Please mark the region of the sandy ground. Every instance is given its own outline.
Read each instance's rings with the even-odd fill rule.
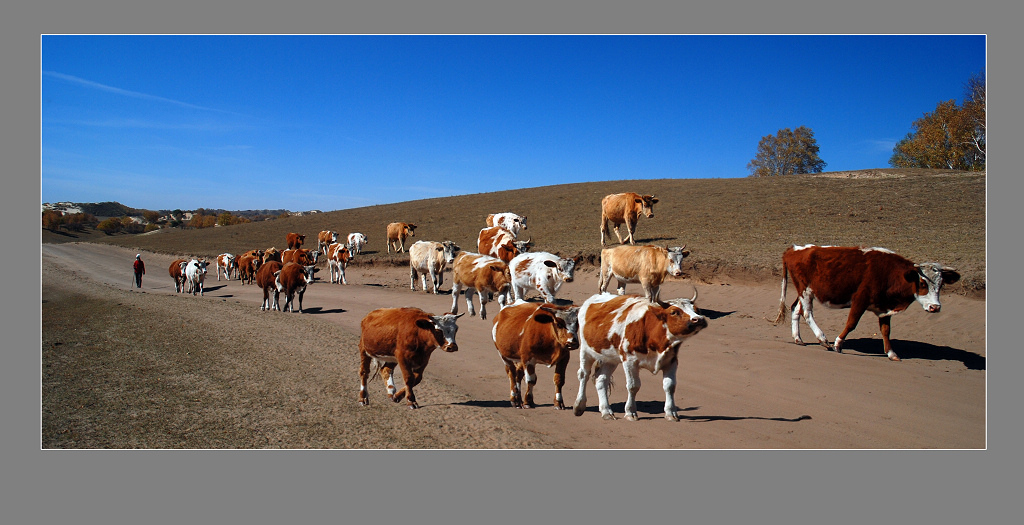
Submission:
[[[953,295],[944,295],[942,313],[928,314],[915,305],[893,318],[893,345],[903,362],[889,362],[884,355],[875,317],[867,313],[840,355],[816,345],[798,346],[792,342],[788,321],[775,327],[768,320],[777,314],[780,290],[777,283],[693,283],[683,280],[668,282],[661,293],[664,298],[699,295],[698,304],[710,325],[681,347],[676,402],[680,409],[680,422],[665,421],[660,377],[643,370],[638,398],[639,422],[621,419],[625,395],[621,366],[617,371],[610,401],[619,420],[603,421],[597,411],[593,382],[587,385],[589,408],[582,416],[552,409],[552,370],[541,366],[535,394],[539,407],[522,411],[509,406],[507,378],[490,336],[491,320],[499,309],[495,301],[488,304],[488,320],[465,316],[459,320],[458,353],[434,353],[417,396],[422,407],[413,417],[404,404],[382,404],[383,384],[371,382],[372,407],[397,417],[428,419],[440,408],[429,383],[463,400],[445,404],[445,417],[486,420],[480,431],[501,427],[502,437],[447,442],[445,448],[545,448],[850,449],[986,449],[986,303]],[[318,275],[320,280],[307,290],[303,303],[306,313],[259,312],[275,322],[303,316],[299,327],[326,322],[357,336],[363,315],[378,307],[414,306],[439,314],[451,308],[452,296],[410,291],[408,270],[402,267],[360,266],[357,262],[346,271],[350,285],[330,284],[326,267]],[[111,246],[71,243],[42,245],[44,286],[60,287],[67,277],[128,291],[134,252]],[[229,303],[258,312],[263,292],[238,281],[219,281],[212,271],[207,278],[205,296],[180,298],[207,304]],[[140,295],[176,296],[167,268],[175,257],[143,252],[148,271]],[[597,290],[596,268],[586,267],[558,295],[579,304]],[[815,318],[832,339],[844,325],[847,311],[818,308]],[[579,362],[574,354],[563,391],[567,406],[575,399],[579,386],[574,374]],[[357,369],[344,370],[356,361],[348,358],[327,364],[335,375],[348,375],[348,384],[358,386]],[[314,441],[282,445],[332,448],[335,444]],[[344,393],[344,402],[356,403],[356,389]],[[801,325],[804,340],[814,340],[808,326]],[[223,322],[231,322],[231,308],[225,308]],[[466,312],[465,298],[459,297],[459,312]],[[441,291],[451,290],[449,272]],[[271,354],[275,348],[256,348],[256,352]],[[355,346],[337,350],[357,354]],[[629,285],[627,293],[639,292],[637,285]]]

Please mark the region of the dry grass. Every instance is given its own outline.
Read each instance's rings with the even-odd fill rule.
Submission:
[[[789,244],[863,245],[887,247],[915,261],[934,260],[957,268],[964,278],[946,292],[984,295],[986,259],[986,179],[984,174],[914,169],[884,169],[771,178],[631,180],[570,184],[379,205],[207,230],[169,230],[147,235],[114,235],[90,234],[64,240],[93,240],[161,253],[212,256],[225,252],[237,253],[254,248],[283,247],[286,232],[306,233],[308,248],[320,230],[336,230],[343,236],[360,230],[370,238],[369,253],[355,264],[382,263],[406,264],[407,255],[388,255],[383,241],[386,224],[398,220],[417,224],[415,240],[453,240],[465,250],[476,250],[476,237],[488,213],[510,211],[528,216],[528,227],[522,235],[533,238],[535,249],[569,255],[583,254],[592,265],[600,251],[600,200],[607,194],[628,191],[654,194],[660,199],[653,219],[641,218],[636,235],[638,243],[688,245],[691,275],[701,280],[725,279],[774,280],[778,274],[781,254]]]

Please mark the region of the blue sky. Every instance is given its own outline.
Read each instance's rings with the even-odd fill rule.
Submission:
[[[629,179],[746,177],[760,137],[804,125],[813,130],[828,172],[886,167],[894,144],[911,130],[912,122],[944,100],[961,100],[967,78],[986,68],[986,41],[984,35],[850,36],[202,36],[153,36],[43,35],[40,42],[41,201],[120,202],[131,207],[159,210],[181,208],[332,210],[411,200],[577,182]]]

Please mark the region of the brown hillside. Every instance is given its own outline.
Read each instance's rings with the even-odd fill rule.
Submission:
[[[306,246],[315,248],[317,231],[331,229],[343,236],[358,230],[369,237],[368,252],[354,264],[407,264],[407,255],[388,255],[384,242],[385,225],[396,220],[417,224],[415,240],[453,240],[464,250],[476,251],[476,238],[487,214],[509,211],[528,216],[528,228],[521,235],[532,238],[536,250],[569,255],[583,254],[593,264],[600,252],[600,201],[606,194],[630,191],[655,194],[659,199],[653,219],[641,218],[635,236],[639,244],[688,245],[691,275],[700,280],[727,279],[777,279],[781,254],[789,244],[863,245],[887,247],[915,261],[936,261],[958,268],[964,279],[949,290],[956,293],[984,294],[986,259],[986,179],[984,174],[931,170],[881,169],[771,178],[630,180],[569,184],[387,204],[203,230],[166,230],[144,235],[84,235],[82,239],[163,253],[211,257],[224,252],[239,253],[252,248],[284,247],[287,232],[307,234]]]

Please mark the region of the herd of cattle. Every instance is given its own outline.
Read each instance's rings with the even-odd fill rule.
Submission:
[[[573,413],[580,417],[586,409],[586,383],[593,378],[603,419],[614,419],[608,397],[611,375],[621,362],[627,385],[626,420],[635,420],[640,368],[662,374],[666,419],[679,420],[674,400],[678,349],[683,341],[709,325],[696,306],[696,289],[692,298],[660,299],[660,287],[668,276],[683,276],[682,260],[690,253],[683,247],[636,246],[633,238],[640,215],[652,218],[657,197],[623,192],[602,199],[601,245],[611,225],[621,245],[601,249],[599,291],[579,305],[555,298],[563,283],[571,282],[582,257],[564,258],[553,253],[532,251],[532,239],[519,240],[528,218],[510,212],[488,215],[477,239],[477,252],[464,251],[452,241],[417,241],[406,249],[406,239],[415,236],[416,224],[398,222],[387,225],[387,252],[409,252],[410,288],[415,291],[418,275],[423,292],[438,294],[446,268],[452,271],[451,309],[440,316],[415,308],[379,308],[362,319],[359,350],[361,360],[359,403],[369,404],[365,383],[377,374],[384,380],[389,398],[396,402],[406,399],[410,408],[418,408],[414,391],[434,349],[455,352],[459,295],[464,295],[469,316],[476,316],[472,296],[479,295],[479,318],[487,319],[486,304],[495,297],[500,307],[490,333],[508,374],[512,407],[534,407],[535,365],[554,367],[555,409],[565,409],[561,393],[571,350],[579,350],[578,391]],[[939,289],[960,279],[958,272],[934,262],[916,264],[886,249],[805,245],[789,247],[784,253],[779,314],[775,325],[785,317],[787,284],[792,280],[798,297],[790,306],[793,340],[800,345],[799,320],[803,317],[823,347],[841,353],[843,342],[867,310],[877,315],[887,358],[898,361],[889,339],[891,317],[916,301],[928,312],[940,311]],[[319,257],[327,257],[331,283],[348,284],[344,271],[352,257],[365,249],[367,236],[352,232],[343,244],[335,231],[321,231],[315,250],[302,248],[306,235],[288,233],[286,250],[253,250],[237,256],[225,252],[216,258],[217,276],[259,286],[264,294],[261,310],[293,311],[296,295],[300,314],[304,290],[313,283]],[[179,259],[168,268],[176,291],[202,295],[208,261]],[[828,307],[851,309],[844,330],[831,343],[815,322],[812,311],[814,299]],[[644,294],[625,295],[626,283],[638,283]],[[393,377],[398,366],[405,386],[398,391]],[[541,293],[540,302],[526,300],[531,289]],[[606,292],[613,277],[617,282],[617,296]],[[618,230],[623,223],[628,231],[624,240]],[[283,308],[278,303],[282,292],[286,298]],[[520,388],[524,378],[527,384],[525,396]]]

